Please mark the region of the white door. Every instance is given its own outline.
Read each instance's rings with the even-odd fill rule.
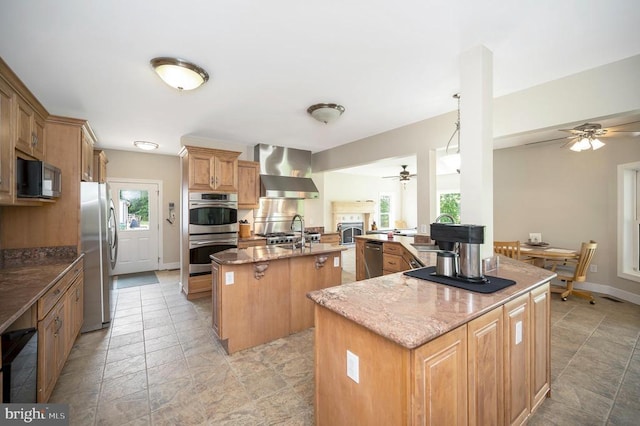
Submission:
[[[109,180],[112,200],[115,206],[115,214],[118,232],[117,262],[111,273],[115,275],[157,270],[159,265],[159,220],[158,197],[158,184]]]

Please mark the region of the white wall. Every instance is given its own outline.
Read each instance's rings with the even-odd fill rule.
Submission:
[[[496,240],[527,240],[529,232],[541,232],[545,242],[561,247],[579,248],[581,243],[594,239],[599,244],[592,263],[597,265],[598,272],[588,272],[588,282],[612,286],[624,291],[640,294],[640,283],[617,277],[617,165],[640,160],[640,138],[602,138],[608,144],[599,150],[576,153],[566,149],[560,149],[557,144],[543,144],[535,146],[511,148],[494,151],[494,227]]]

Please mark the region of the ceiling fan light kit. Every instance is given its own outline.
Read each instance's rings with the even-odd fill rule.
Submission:
[[[607,130],[602,128],[600,124],[585,123],[572,129],[563,129],[563,131],[567,131],[575,135],[574,139],[569,143],[570,145],[569,149],[572,151],[577,152],[593,149],[594,151],[603,147],[606,144],[602,142],[596,137],[604,136],[607,134]]]
[[[345,109],[342,105],[340,105],[333,103],[322,103],[318,104],[315,104],[309,107],[308,107],[307,111],[312,117],[321,122],[327,124],[336,120],[344,113]]]
[[[150,62],[156,72],[165,83],[174,88],[181,91],[186,90],[192,90],[197,88],[209,80],[209,74],[202,68],[188,61],[182,59],[167,57],[159,57],[151,60]]]

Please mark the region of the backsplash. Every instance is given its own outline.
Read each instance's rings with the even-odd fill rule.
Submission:
[[[44,247],[13,249],[8,249],[0,250],[0,267],[5,268],[23,265],[31,265],[53,260],[70,259],[75,259],[77,256],[77,246],[56,246],[54,247]]]

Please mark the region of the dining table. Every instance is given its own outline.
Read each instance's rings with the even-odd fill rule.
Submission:
[[[534,265],[543,267],[546,261],[561,261],[567,259],[576,259],[580,256],[576,250],[538,244],[534,245],[523,243],[520,248],[521,256],[526,257],[534,258]]]

